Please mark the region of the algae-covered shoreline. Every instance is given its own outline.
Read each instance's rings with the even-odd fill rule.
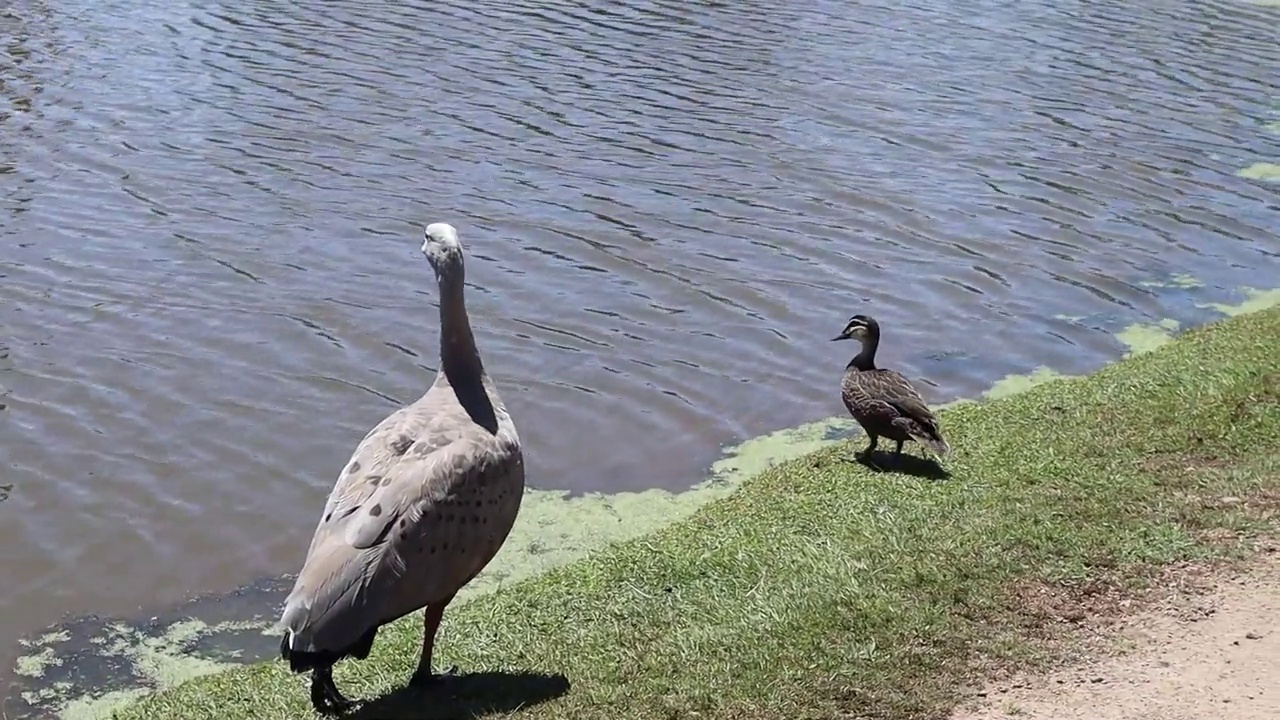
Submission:
[[[769,469],[677,523],[476,599],[452,612],[442,630],[440,660],[480,674],[435,697],[396,693],[415,660],[418,626],[413,620],[386,629],[369,661],[340,666],[338,681],[356,697],[377,698],[365,714],[371,717],[456,717],[496,710],[533,718],[826,717],[841,713],[888,718],[922,717],[944,711],[985,665],[1036,658],[1035,645],[1019,632],[1022,609],[1010,601],[1009,587],[1029,581],[1061,586],[1101,577],[1138,580],[1163,562],[1210,559],[1237,549],[1236,539],[1273,529],[1270,505],[1214,499],[1264,497],[1280,489],[1280,309],[1269,308],[1188,332],[1155,351],[1141,353],[1086,378],[1054,382],[992,402],[959,404],[943,411],[943,423],[958,449],[944,481],[870,472],[845,460],[849,447],[828,447]],[[121,719],[311,717],[302,679],[268,663],[196,679],[118,712]]]

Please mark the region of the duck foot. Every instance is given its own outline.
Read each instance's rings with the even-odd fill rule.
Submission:
[[[853,459],[857,462],[873,470],[878,471],[884,470],[883,466],[875,460],[873,452],[867,451],[854,454]]]
[[[459,669],[456,665],[448,668],[440,673],[433,673],[429,671],[417,671],[410,677],[409,686],[416,689],[426,689],[459,676]]]

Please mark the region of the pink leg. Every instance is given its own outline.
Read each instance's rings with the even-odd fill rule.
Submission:
[[[421,687],[427,686],[439,678],[432,673],[432,662],[435,638],[445,609],[454,597],[451,595],[440,602],[429,605],[425,608],[424,619],[424,632],[419,663],[410,681],[410,686]],[[442,675],[449,675],[456,674],[458,668],[451,668]]]

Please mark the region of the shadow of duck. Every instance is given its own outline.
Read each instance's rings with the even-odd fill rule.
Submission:
[[[900,473],[929,480],[948,480],[952,475],[947,469],[931,458],[921,457],[904,453],[895,457],[892,453],[884,452],[876,452],[870,457],[860,455],[856,458],[857,462],[873,472],[882,473]]]

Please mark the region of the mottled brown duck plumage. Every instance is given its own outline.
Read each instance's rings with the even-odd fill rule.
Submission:
[[[842,397],[844,404],[869,437],[869,444],[860,455],[869,462],[881,436],[896,442],[895,461],[901,454],[904,442],[914,439],[941,457],[951,450],[940,431],[937,419],[907,378],[897,371],[875,367],[875,358],[880,338],[880,329],[876,320],[866,315],[855,315],[849,320],[844,329],[833,341],[856,339],[861,342],[861,350],[847,365],[842,381]]]
[[[367,658],[379,627],[425,607],[422,654],[410,684],[417,687],[431,683],[434,639],[444,610],[456,593],[482,571],[503,544],[518,513],[525,483],[521,444],[512,421],[479,359],[463,298],[463,252],[453,226],[438,222],[427,227],[422,250],[434,268],[440,292],[441,364],[433,384],[420,400],[391,414],[366,435],[343,470],[326,503],[303,566],[283,609],[281,654],[294,672],[312,671],[311,702],[316,711],[332,715],[351,707],[332,682],[332,666],[344,657]]]

